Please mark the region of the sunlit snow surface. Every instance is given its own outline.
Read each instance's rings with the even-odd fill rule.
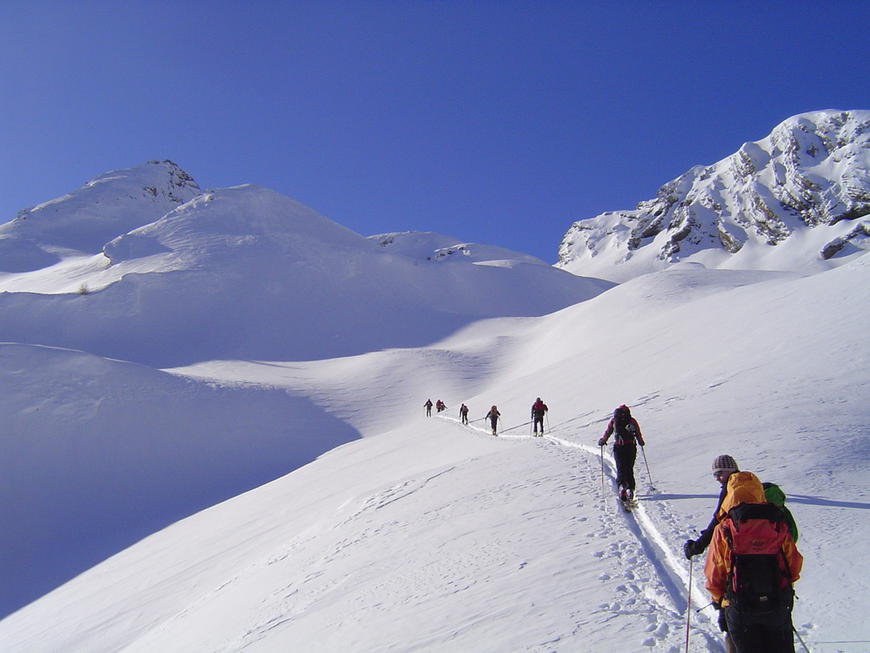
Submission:
[[[509,266],[479,264],[508,258],[426,260],[409,244],[400,252],[315,220],[303,250],[274,223],[232,231],[227,217],[197,220],[156,223],[137,233],[129,249],[106,248],[119,266],[150,258],[153,267],[87,294],[54,294],[47,286],[69,284],[65,267],[31,272],[42,286],[0,294],[0,413],[4,416],[2,469],[3,543],[4,604],[32,598],[141,537],[146,537],[0,622],[0,649],[7,651],[682,651],[685,647],[689,568],[680,544],[708,522],[718,491],[709,464],[721,452],[784,489],[799,525],[805,562],[795,614],[796,628],[814,651],[865,651],[866,644],[829,643],[870,640],[861,610],[845,609],[863,595],[868,555],[868,345],[870,260],[865,256],[823,273],[707,269],[698,264],[679,265],[611,288],[582,279],[559,290],[563,306],[515,317],[499,303],[510,296],[536,303],[560,286],[563,273],[518,256]],[[613,407],[629,403],[648,443],[636,466],[640,507],[627,516],[614,500],[612,461],[595,446]],[[689,650],[723,650],[702,583],[702,559],[695,559]],[[340,324],[344,340],[359,346],[321,357],[299,355],[292,343],[335,333],[335,311],[352,296],[354,316]],[[386,337],[382,326],[391,317],[409,330],[452,307],[461,306],[463,318],[412,345]],[[295,287],[275,273],[276,261],[302,261],[287,271],[319,291],[292,311],[283,303]],[[546,438],[529,438],[529,407],[538,395],[549,404]],[[259,189],[246,187],[215,194],[229,203],[253,193],[261,203],[289,204]],[[493,438],[480,420],[493,403],[502,411],[502,436]],[[425,399],[444,399],[449,410],[426,419]],[[387,300],[375,290],[391,276],[399,279]],[[471,406],[471,427],[457,422],[461,402]],[[471,317],[471,307],[488,298],[488,312]],[[175,209],[178,218],[190,218],[191,204]]]

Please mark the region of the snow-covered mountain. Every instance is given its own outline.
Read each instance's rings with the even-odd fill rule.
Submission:
[[[155,220],[174,208],[202,192],[192,177],[172,161],[151,161],[146,165],[106,173],[88,182],[81,188],[63,196],[20,211],[15,219],[0,226],[0,272],[23,272],[46,267],[73,253],[98,254],[104,244],[119,235]]]
[[[736,153],[710,166],[696,166],[660,188],[655,198],[639,204],[635,210],[610,212],[574,223],[562,239],[557,266],[576,273],[620,281],[681,261],[699,260],[709,266],[780,269],[789,261],[803,269],[811,265],[823,270],[860,250],[870,249],[870,119],[870,111],[821,111],[793,116],[776,127],[770,135],[760,141],[745,143]]]
[[[358,431],[313,404],[307,392],[289,397],[279,390],[277,401],[188,382],[155,369],[218,359],[269,360],[315,360],[433,342],[482,317],[542,315],[597,295],[614,284],[562,272],[528,255],[430,233],[365,238],[287,197],[253,185],[202,192],[191,176],[171,162],[155,162],[102,176],[68,195],[30,210],[2,227],[0,262],[10,251],[19,265],[1,266],[0,286],[0,318],[4,387],[17,388],[0,396],[0,414],[12,416],[4,427],[3,477],[20,499],[2,502],[3,518],[18,527],[4,530],[0,613],[20,605],[127,545],[173,521],[270,480],[359,435]],[[75,533],[75,545],[59,555],[57,533]],[[125,512],[149,497],[134,520]],[[41,565],[20,565],[21,558],[38,555]],[[33,366],[43,371],[23,379],[18,373]],[[449,258],[451,248],[475,254]],[[137,406],[128,406],[124,398],[133,393]],[[189,491],[180,491],[176,483],[190,483]]]
[[[807,262],[799,248],[781,248],[782,270],[712,268],[686,261],[616,286],[572,276],[527,256],[435,234],[391,234],[365,238],[279,194],[254,186],[203,192],[87,252],[58,249],[56,263],[0,274],[0,446],[0,544],[0,650],[18,653],[128,651],[399,651],[478,652],[683,651],[688,617],[690,650],[718,653],[723,647],[701,578],[701,561],[682,558],[681,543],[707,523],[718,493],[709,465],[721,453],[784,488],[801,530],[800,549],[805,559],[795,612],[795,628],[817,653],[865,651],[865,619],[853,606],[865,587],[862,561],[870,557],[868,530],[870,350],[865,339],[870,310],[870,258],[857,250],[826,270]],[[639,509],[627,516],[613,499],[613,460],[595,446],[615,405],[630,404],[648,443],[635,468],[640,494]],[[529,438],[529,408],[538,395],[549,404],[546,438]],[[489,436],[481,420],[493,403],[503,413],[500,437]],[[448,412],[427,419],[421,406],[427,398],[446,400]],[[455,412],[462,401],[471,406],[471,425],[460,426]]]
[[[52,204],[52,222],[39,232],[30,228],[27,242],[43,251],[61,241],[59,225],[75,225],[93,214],[99,215],[99,229],[87,230],[93,255],[69,256],[40,268],[0,275],[0,290],[14,291],[0,296],[0,334],[14,342],[61,346],[154,365],[169,366],[220,357],[306,360],[361,353],[387,347],[420,345],[435,341],[473,320],[486,317],[540,315],[592,297],[613,284],[569,274],[525,255],[494,247],[460,244],[455,248],[477,253],[457,260],[457,266],[439,266],[451,240],[434,234],[397,236],[389,247],[384,237],[369,240],[279,193],[251,185],[205,192],[176,207],[181,192],[198,188],[188,175],[171,164],[148,165],[101,177],[99,182]],[[155,170],[162,171],[175,194],[129,194],[154,181]],[[25,226],[35,222],[35,217],[6,224],[8,248],[22,243]],[[515,292],[528,276],[537,280],[538,291],[528,296]],[[94,188],[100,188],[99,200],[86,204]],[[417,242],[413,252],[395,241]],[[172,209],[155,217],[157,206]],[[128,230],[109,234],[109,225]],[[429,244],[428,260],[419,254]],[[173,185],[172,179],[185,179],[184,185]]]

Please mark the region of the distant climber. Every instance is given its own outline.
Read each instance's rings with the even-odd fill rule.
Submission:
[[[431,411],[433,404],[434,403],[430,400],[432,399],[427,399],[427,401],[423,404],[426,409],[426,411],[427,417],[431,417]]]
[[[466,425],[469,423],[468,416],[469,409],[467,405],[463,403],[460,408],[459,412],[462,424]]]
[[[547,406],[539,396],[531,407],[531,415],[534,425],[534,435],[538,437],[538,427],[540,424],[540,436],[542,437],[544,433],[544,417],[548,410]]]
[[[498,410],[496,405],[493,405],[490,410],[485,417],[485,419],[489,419],[491,423],[492,435],[497,436],[497,423],[499,418],[501,414]]]

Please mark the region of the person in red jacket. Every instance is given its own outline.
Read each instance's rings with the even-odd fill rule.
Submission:
[[[547,406],[539,396],[531,407],[531,414],[534,425],[534,435],[538,437],[538,427],[540,424],[540,436],[542,437],[544,433],[544,417],[548,410]]]
[[[638,422],[631,416],[629,407],[622,405],[615,410],[604,434],[598,442],[599,446],[605,446],[611,434],[615,434],[615,440],[613,450],[617,468],[617,483],[622,501],[629,501],[634,498],[635,482],[633,469],[636,457],[638,443],[644,447],[645,443]]]

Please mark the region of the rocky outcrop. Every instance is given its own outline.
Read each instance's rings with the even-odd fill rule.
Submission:
[[[695,167],[659,188],[655,198],[640,203],[634,210],[607,213],[574,223],[561,241],[558,266],[583,274],[583,260],[609,253],[615,264],[627,262],[640,250],[654,249],[654,258],[664,264],[674,263],[705,249],[718,249],[734,254],[750,241],[772,246],[780,244],[798,230],[834,225],[845,220],[853,221],[870,214],[870,111],[822,111],[795,116],[778,125],[765,140],[743,144],[736,153],[713,165]]]

